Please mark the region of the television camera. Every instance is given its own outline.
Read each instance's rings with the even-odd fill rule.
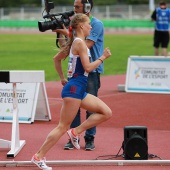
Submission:
[[[44,12],[45,10],[47,14],[42,17],[46,20],[44,21],[38,21],[38,25],[39,31],[44,32],[47,30],[50,30],[63,29],[63,25],[62,27],[63,23],[67,29],[70,23],[70,17],[74,15],[74,11],[67,11],[63,13],[51,14],[50,15],[50,10],[54,8],[54,3],[52,2],[48,2],[48,0],[44,0],[45,6]],[[61,17],[58,17],[59,16]]]

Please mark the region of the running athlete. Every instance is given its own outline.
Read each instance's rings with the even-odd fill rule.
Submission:
[[[89,49],[87,47],[85,41],[85,37],[89,35],[91,30],[90,20],[88,16],[84,14],[76,14],[72,19],[70,29],[70,38],[67,43],[55,57],[55,64],[57,67],[57,71],[60,77],[61,82],[64,86],[62,92],[63,103],[60,114],[60,119],[58,124],[48,135],[44,143],[38,151],[32,158],[32,162],[36,164],[40,169],[49,170],[53,168],[48,166],[47,166],[45,162],[45,155],[57,142],[66,132],[70,138],[75,148],[80,149],[78,141],[80,134],[86,130],[99,124],[107,120],[112,117],[112,112],[110,108],[101,100],[95,96],[91,95],[86,92],[87,80],[88,73],[98,67],[103,61],[111,56],[110,48],[105,49],[102,56],[94,62],[90,63],[89,57],[90,57]],[[83,108],[92,112],[96,112],[93,114],[80,125],[78,127],[68,130],[73,120],[76,115],[79,108]],[[62,69],[61,60],[63,60],[65,56],[64,53],[69,53],[66,51],[70,51],[68,66],[68,73],[69,81],[65,78]]]

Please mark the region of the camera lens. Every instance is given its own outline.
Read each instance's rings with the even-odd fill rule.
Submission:
[[[51,29],[52,25],[51,26],[52,22],[50,21],[45,21],[47,22],[39,21],[38,22],[39,31],[44,32],[47,30]]]

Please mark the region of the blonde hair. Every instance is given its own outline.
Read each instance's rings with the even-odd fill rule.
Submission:
[[[88,17],[87,15],[80,13],[76,14],[75,14],[72,19],[70,23],[71,30],[70,28],[69,31],[70,29],[69,33],[70,35],[67,42],[66,43],[62,48],[61,46],[61,51],[64,52],[68,52],[70,50],[72,43],[74,39],[74,36],[76,36],[76,32],[75,31],[80,23],[83,23],[87,21]]]

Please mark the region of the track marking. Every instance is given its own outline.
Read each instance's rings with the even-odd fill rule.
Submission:
[[[125,95],[124,94],[124,93],[115,93],[117,94],[112,94],[100,95],[97,97],[102,98],[113,96]],[[48,100],[52,102],[53,101],[63,101],[63,99],[61,98],[48,98]]]
[[[115,93],[117,94],[112,94],[100,95],[97,97],[101,98],[106,97],[115,96],[124,95],[126,93]]]

